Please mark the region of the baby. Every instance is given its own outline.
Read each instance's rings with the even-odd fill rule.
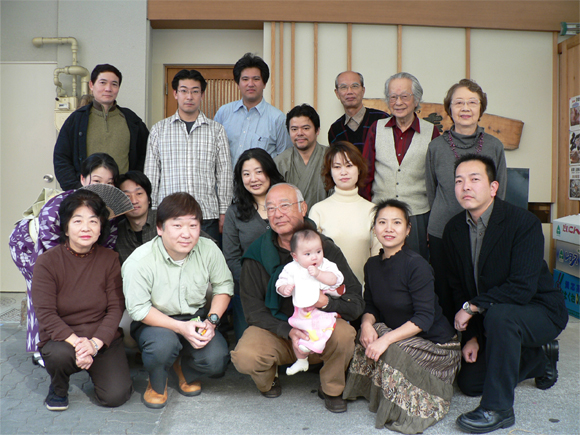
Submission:
[[[307,371],[309,366],[307,357],[309,352],[322,353],[335,325],[337,313],[331,313],[318,310],[314,306],[319,299],[321,289],[325,294],[338,297],[345,291],[341,288],[342,292],[337,291],[345,279],[336,264],[323,257],[322,239],[316,231],[309,229],[304,229],[295,232],[291,240],[291,254],[294,260],[285,266],[276,282],[276,289],[279,294],[285,297],[293,296],[294,314],[287,320],[292,327],[305,331],[309,334],[309,340],[299,339],[298,347],[292,346],[298,360],[287,370],[287,375],[293,375],[300,371]]]

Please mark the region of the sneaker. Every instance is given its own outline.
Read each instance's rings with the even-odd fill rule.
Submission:
[[[68,399],[68,395],[63,397],[56,394],[53,389],[52,384],[49,388],[49,392],[45,400],[45,404],[47,409],[51,411],[63,411],[68,409],[69,404]]]

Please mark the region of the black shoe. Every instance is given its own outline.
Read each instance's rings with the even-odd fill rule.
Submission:
[[[68,409],[69,404],[68,399],[68,395],[63,397],[56,394],[53,389],[52,384],[49,388],[49,392],[45,400],[45,404],[47,409],[51,411],[63,411]]]
[[[325,401],[325,406],[330,412],[337,413],[347,412],[347,402],[343,399],[341,395],[337,396],[331,396],[324,393],[320,385],[318,388],[318,396]]]
[[[557,363],[559,359],[559,344],[557,340],[554,340],[542,346],[542,349],[547,359],[547,361],[544,375],[535,378],[537,388],[544,390],[551,388],[556,383],[558,378]]]
[[[459,427],[466,432],[471,433],[486,433],[494,431],[501,428],[506,428],[515,425],[515,418],[513,408],[507,410],[499,411],[488,410],[479,406],[475,410],[461,415],[457,418],[456,422]]]
[[[267,398],[276,398],[280,396],[281,394],[281,385],[278,377],[275,377],[274,382],[273,380],[272,386],[270,390],[265,392],[261,392],[262,395]]]

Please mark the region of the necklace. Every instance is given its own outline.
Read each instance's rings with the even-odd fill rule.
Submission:
[[[456,147],[453,141],[452,137],[451,130],[448,130],[448,138],[450,145],[451,148],[454,154],[456,159],[459,159],[459,155],[456,151]],[[478,139],[478,144],[476,150],[476,154],[477,154],[481,153],[483,145],[483,132],[481,132]]]

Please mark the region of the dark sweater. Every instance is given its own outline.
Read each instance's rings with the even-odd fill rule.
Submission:
[[[289,332],[292,328],[288,322],[275,317],[267,306],[265,302],[270,276],[262,264],[255,260],[248,258],[243,258],[240,282],[240,295],[245,316],[249,325],[256,326],[269,331],[287,340]],[[350,321],[357,319],[362,313],[364,304],[360,289],[360,284],[348,264],[340,249],[334,244],[332,240],[322,235],[324,255],[325,258],[335,263],[344,276],[345,293],[339,298],[329,297],[329,302],[326,308],[320,310],[328,312],[338,312],[345,320]],[[277,240],[277,234],[270,229],[251,245],[260,244],[265,237],[270,237],[279,255],[281,265],[289,264],[293,259],[289,251],[279,246]],[[289,318],[294,312],[292,298],[281,298],[280,311]]]
[[[37,347],[41,347],[49,340],[64,341],[73,333],[80,337],[97,337],[107,346],[116,338],[121,336],[119,325],[125,307],[118,253],[98,245],[92,253],[85,257],[77,257],[67,250],[64,244],[60,244],[39,256],[34,269],[31,293],[34,306],[39,323],[39,331],[40,341]]]
[[[435,343],[446,343],[456,334],[443,315],[434,290],[434,282],[433,271],[425,259],[407,247],[403,246],[402,250],[391,257],[383,260],[382,253],[369,259],[364,267],[365,279],[365,290],[364,297],[366,306],[364,312],[372,314],[378,321],[383,323],[393,330],[410,321],[423,330],[417,336],[431,341]]]
[[[345,125],[345,121],[346,115],[344,115],[332,124],[328,132],[328,141],[329,145],[336,141],[347,141],[355,145],[362,153],[366,138],[367,132],[374,122],[380,119],[387,118],[390,116],[385,112],[375,109],[369,108],[364,108],[367,110],[359,127],[355,132]]]

